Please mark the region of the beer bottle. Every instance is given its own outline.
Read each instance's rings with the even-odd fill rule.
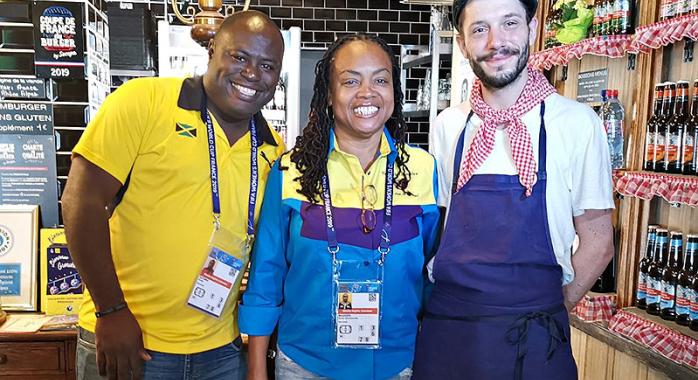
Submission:
[[[681,145],[682,140],[683,142],[686,126],[686,119],[688,115],[688,91],[689,83],[686,81],[677,81],[677,94],[673,114],[668,124],[665,139],[666,150],[665,153],[665,167],[667,172],[681,174],[683,167],[683,159]]]
[[[676,12],[677,16],[681,16],[685,15],[690,14],[691,9],[691,0],[678,0],[677,3],[677,7]]]
[[[683,238],[683,234],[672,230],[671,235],[668,259],[667,265],[663,268],[661,284],[662,284],[662,292],[660,296],[660,315],[662,319],[669,320],[675,320],[676,316],[676,291],[678,279],[678,274],[683,258],[683,251],[682,246]]]
[[[646,309],[649,314],[655,315],[659,315],[660,311],[660,301],[661,287],[662,271],[668,251],[668,230],[663,228],[658,228],[655,243],[653,255],[653,260],[648,269],[648,281],[646,301],[647,306]]]
[[[693,258],[691,288],[689,293],[690,301],[690,306],[689,317],[690,321],[689,326],[691,330],[698,331],[698,235],[687,235],[687,251],[690,251]]]
[[[668,81],[665,87],[661,117],[658,121],[657,131],[655,139],[655,171],[660,172],[666,172],[666,162],[665,158],[666,152],[666,138],[668,123],[672,115],[672,111],[675,102],[676,88],[676,84]]]
[[[630,0],[619,0],[620,6],[619,11],[618,22],[618,28],[616,34],[630,34],[634,33],[634,1]]]
[[[676,5],[675,0],[661,0],[660,5],[660,21],[667,20],[675,17]]]
[[[601,35],[606,36],[612,33],[611,26],[611,21],[613,18],[613,0],[603,0],[603,6],[604,12],[603,17],[603,21],[601,24]]]
[[[619,34],[619,23],[620,19],[619,18],[620,14],[621,0],[611,0],[611,9],[609,10],[610,14],[609,30],[608,34]]]
[[[604,0],[595,0],[594,5],[594,16],[592,25],[592,29],[590,37],[601,36],[601,26],[603,22],[605,8],[604,10]]]
[[[676,304],[676,322],[681,325],[688,326],[691,320],[691,304],[696,302],[692,287],[692,280],[698,268],[698,235],[688,235],[684,258],[683,268],[678,276],[678,280]],[[698,314],[698,304],[696,304],[696,311]]]
[[[693,99],[690,117],[687,119],[686,128],[682,145],[683,163],[683,174],[694,175],[698,174],[698,149],[696,149],[696,145],[698,142],[698,79],[694,83]]]
[[[638,282],[636,296],[636,304],[638,308],[645,309],[647,305],[646,300],[647,293],[648,273],[649,266],[652,261],[652,255],[656,238],[656,235],[658,226],[654,225],[648,226],[647,241],[645,255],[639,263]]]
[[[658,126],[657,122],[661,115],[663,101],[664,87],[664,83],[659,83],[655,85],[655,100],[653,114],[647,122],[646,133],[645,153],[645,157],[643,169],[647,171],[653,171],[655,168],[655,157],[656,135]]]

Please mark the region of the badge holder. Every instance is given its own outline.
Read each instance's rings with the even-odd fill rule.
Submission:
[[[207,255],[195,282],[188,301],[188,305],[219,319],[226,305],[238,302],[239,290],[242,279],[242,275],[249,261],[251,246],[251,238],[243,240],[228,230],[216,224],[206,249]]]
[[[227,304],[236,304],[239,296],[239,289],[242,279],[241,273],[245,270],[249,261],[251,247],[254,236],[254,215],[257,195],[258,179],[257,154],[258,154],[256,127],[254,119],[250,120],[251,147],[250,152],[250,189],[249,194],[246,238],[243,240],[227,229],[221,226],[220,219],[221,212],[214,128],[206,105],[208,100],[203,96],[200,112],[203,121],[206,126],[208,146],[214,229],[207,247],[206,258],[197,277],[189,297],[187,305],[219,319]]]
[[[380,321],[382,317],[383,267],[375,260],[333,260],[333,296],[334,344],[334,348],[373,349],[381,349],[380,332]]]

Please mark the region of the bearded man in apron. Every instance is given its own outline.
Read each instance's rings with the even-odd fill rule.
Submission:
[[[600,120],[591,108],[560,96],[541,73],[527,66],[530,44],[535,43],[537,0],[454,0],[453,19],[459,33],[456,40],[477,77],[468,102],[443,111],[430,128],[430,151],[437,157],[439,176],[439,203],[448,209],[440,247],[430,267],[430,276],[434,284],[417,340],[414,379],[459,379],[494,380],[529,379],[577,379],[577,369],[571,351],[568,312],[588,291],[614,255],[611,214],[613,207],[611,169],[606,137]],[[576,234],[580,240],[574,256],[571,251]]]

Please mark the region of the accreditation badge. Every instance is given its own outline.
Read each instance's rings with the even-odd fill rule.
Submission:
[[[250,243],[239,238],[225,228],[216,228],[213,232],[207,248],[207,254],[194,284],[188,300],[188,305],[200,311],[217,318],[221,316],[226,305],[237,302],[239,294],[239,289],[243,274],[249,261]]]
[[[383,268],[374,261],[354,260],[337,260],[333,266],[333,301],[335,341],[334,347],[368,349],[376,349],[381,348],[380,337],[380,327],[383,281]]]

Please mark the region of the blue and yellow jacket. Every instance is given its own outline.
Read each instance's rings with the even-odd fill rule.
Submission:
[[[300,185],[295,179],[300,175],[287,153],[277,162],[270,173],[258,226],[258,233],[253,251],[249,282],[240,308],[239,325],[242,332],[254,336],[270,335],[279,323],[278,344],[284,353],[306,370],[335,379],[386,379],[412,365],[418,323],[417,316],[421,306],[425,278],[424,270],[425,260],[436,250],[439,218],[439,212],[436,205],[437,185],[435,160],[422,149],[406,146],[410,157],[407,164],[412,174],[408,187],[403,191],[395,188],[390,252],[385,259],[380,349],[334,348],[332,257],[328,250],[326,223],[322,204],[312,204],[298,192]],[[393,139],[384,129],[379,156],[365,173],[357,157],[339,150],[332,132],[328,163],[328,169],[336,232],[340,247],[338,260],[375,260],[381,255],[377,252],[383,220],[386,160],[397,153]],[[363,233],[360,215],[362,183],[374,185],[378,195],[376,205],[377,226],[370,234]]]

